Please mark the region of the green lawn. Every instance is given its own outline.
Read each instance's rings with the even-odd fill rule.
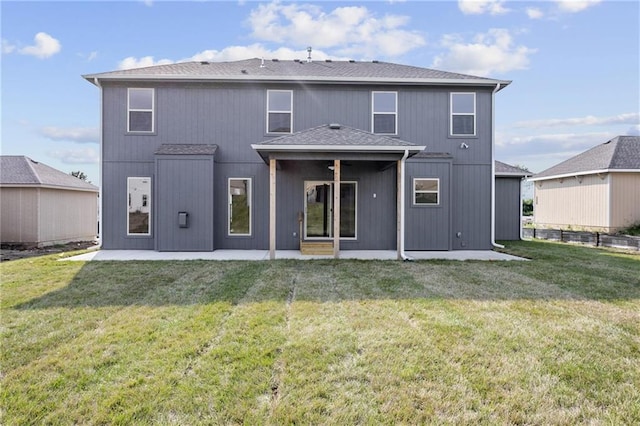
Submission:
[[[1,263],[1,424],[340,424],[640,424],[640,256],[550,242],[508,242],[508,252],[533,259],[529,262],[389,261],[332,261],[215,262],[199,261],[147,262],[58,262],[59,255]]]

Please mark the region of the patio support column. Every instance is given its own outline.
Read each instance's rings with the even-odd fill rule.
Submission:
[[[403,175],[403,171],[401,165],[401,160],[398,160],[396,165],[397,169],[397,195],[396,200],[397,232],[397,260],[402,260],[402,252],[401,247],[402,243],[401,239],[402,235],[402,205],[401,207],[402,200],[402,196],[401,198],[403,187],[401,184],[404,178]]]
[[[270,192],[269,190],[270,197],[269,201],[270,205],[269,216],[269,256],[270,260],[275,260],[276,244],[276,159],[270,157],[269,162],[270,175],[269,173]]]
[[[340,160],[334,160],[334,180],[333,203],[333,248],[334,258],[339,258],[340,242],[340,180]]]

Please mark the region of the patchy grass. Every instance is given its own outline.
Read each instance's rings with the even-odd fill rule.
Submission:
[[[532,262],[479,262],[433,261],[403,263],[391,261],[157,262],[57,262],[58,255],[2,263],[1,312],[1,424],[355,424],[434,424],[640,424],[640,256],[599,249],[537,241],[508,243],[508,252],[530,258]]]

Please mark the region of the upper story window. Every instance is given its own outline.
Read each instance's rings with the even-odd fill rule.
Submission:
[[[144,132],[149,133],[154,132],[154,89],[150,88],[128,88],[128,115],[127,119],[128,123],[128,132]]]
[[[450,104],[451,111],[450,124],[450,134],[453,136],[476,136],[476,93],[451,93]]]
[[[435,178],[413,178],[413,199],[414,205],[439,205],[439,179]]]
[[[378,134],[397,134],[397,92],[372,92],[372,132]]]
[[[292,133],[292,98],[293,92],[289,90],[267,90],[267,133]]]

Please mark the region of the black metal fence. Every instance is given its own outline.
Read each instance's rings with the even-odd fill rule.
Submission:
[[[600,233],[596,232],[571,231],[555,229],[547,229],[523,228],[523,237],[526,239],[533,238],[574,243],[580,243],[594,246],[611,247],[638,250],[640,251],[640,237],[625,235]]]

